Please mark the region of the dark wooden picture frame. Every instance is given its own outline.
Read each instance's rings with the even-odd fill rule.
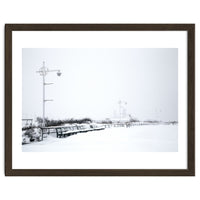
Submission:
[[[195,25],[193,24],[6,24],[5,27],[5,175],[8,176],[194,176],[195,174]],[[187,169],[13,169],[12,166],[12,83],[12,31],[187,31],[187,107]]]

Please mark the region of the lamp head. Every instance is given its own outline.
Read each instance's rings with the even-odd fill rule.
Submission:
[[[62,72],[61,74],[60,69],[57,73],[57,76],[61,76]]]

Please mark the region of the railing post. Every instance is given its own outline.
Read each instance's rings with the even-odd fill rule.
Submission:
[[[43,128],[41,128],[42,132],[42,142],[43,140]]]

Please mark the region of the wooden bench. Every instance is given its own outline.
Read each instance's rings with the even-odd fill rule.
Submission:
[[[55,128],[56,130],[56,134],[57,138],[59,138],[73,135],[78,133],[80,131],[78,130],[69,130],[69,128],[65,127],[67,128],[64,127],[62,128]]]
[[[92,125],[88,127],[83,125],[76,125],[74,126],[62,126],[52,127],[54,126],[48,127],[41,127],[42,135],[42,141],[43,139],[43,135],[46,134],[56,133],[56,137],[58,138],[62,138],[64,137],[73,135],[78,133],[82,133],[90,131],[94,131],[101,130],[105,129],[105,127],[101,127],[93,126]]]

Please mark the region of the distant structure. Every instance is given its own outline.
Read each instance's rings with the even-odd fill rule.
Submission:
[[[118,104],[118,109],[115,109],[113,112],[113,118],[111,118],[111,121],[118,122],[126,122],[130,120],[127,110],[127,105],[129,104],[125,101],[120,100],[116,103]]]
[[[120,121],[125,118],[127,118],[127,103],[128,102],[119,100],[118,102],[119,106],[119,117]]]

